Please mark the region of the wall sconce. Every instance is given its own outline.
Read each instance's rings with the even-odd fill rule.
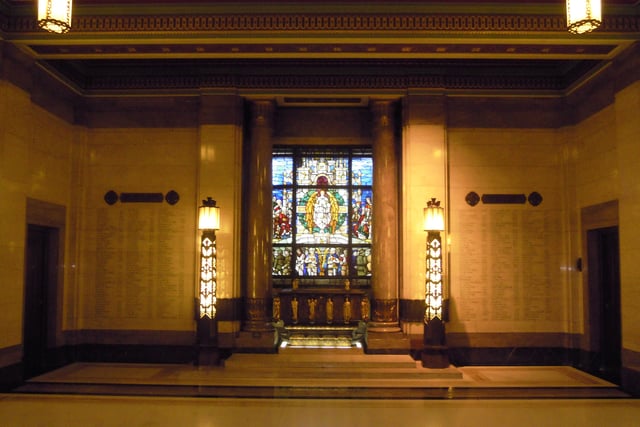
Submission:
[[[199,206],[198,228],[201,232],[200,251],[200,265],[197,334],[198,340],[198,365],[205,365],[217,364],[218,360],[216,311],[217,297],[217,252],[215,231],[220,229],[220,208],[216,206],[216,201],[209,197]]]
[[[443,296],[441,232],[444,231],[444,209],[436,199],[432,198],[424,209],[424,229],[427,233],[426,262],[425,303],[423,349],[421,357],[423,366],[429,368],[445,368],[449,366],[449,360],[445,343],[445,329],[443,319]]]
[[[581,34],[590,32],[596,29],[600,26],[602,21],[601,12],[601,0],[566,0],[567,27],[568,31],[575,34]]]
[[[72,7],[72,0],[38,0],[38,26],[47,31],[57,33],[66,33],[71,29]]]

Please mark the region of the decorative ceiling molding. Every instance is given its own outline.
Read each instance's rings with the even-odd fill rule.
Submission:
[[[640,7],[631,0],[612,0],[615,4],[604,15],[603,25],[595,32],[584,37],[567,33],[563,0],[546,0],[539,4],[524,0],[402,1],[289,2],[277,0],[252,3],[245,1],[231,2],[162,0],[78,0],[79,8],[75,8],[71,31],[64,35],[52,35],[38,29],[32,0],[0,0],[0,39],[19,48],[51,74],[81,94],[124,93],[128,91],[192,91],[207,88],[233,87],[243,90],[365,90],[442,89],[452,91],[491,91],[558,96],[597,74],[603,66],[640,39]]]
[[[118,44],[93,43],[89,45],[64,43],[52,44],[33,43],[29,47],[40,57],[50,59],[73,58],[89,58],[112,57],[116,58],[155,57],[155,58],[176,56],[187,57],[215,57],[226,54],[232,57],[306,57],[319,55],[341,57],[355,55],[360,57],[413,58],[427,57],[432,58],[447,58],[456,57],[477,58],[501,56],[505,59],[513,59],[540,56],[548,59],[562,57],[578,59],[599,58],[608,58],[618,46],[617,44],[536,44],[494,43],[453,43],[436,41],[420,43],[409,41],[402,43],[346,42],[276,43],[211,42],[204,41],[200,43],[182,43],[144,44],[135,42]]]
[[[267,90],[272,91],[295,90],[326,90],[330,91],[361,90],[369,92],[377,90],[391,90],[399,92],[414,88],[459,91],[481,90],[486,91],[527,91],[550,95],[559,95],[574,81],[596,67],[598,61],[581,61],[563,70],[558,69],[558,63],[551,61],[514,61],[497,64],[493,61],[469,64],[463,67],[455,60],[376,60],[372,61],[347,59],[343,60],[261,60],[197,60],[187,61],[147,60],[104,63],[98,60],[81,63],[81,68],[74,68],[63,61],[53,61],[49,64],[76,82],[79,91],[88,94],[135,91],[198,91],[204,88],[236,88],[240,90]],[[532,69],[528,74],[517,70]]]
[[[355,32],[381,31],[386,32],[440,32],[449,33],[458,32],[465,33],[488,32],[519,32],[542,33],[553,32],[566,33],[566,19],[565,15],[471,14],[408,14],[404,13],[388,14],[354,14],[307,13],[275,14],[248,13],[244,14],[180,15],[124,15],[120,16],[100,15],[77,15],[73,17],[73,33],[110,33],[181,32],[185,33],[198,32],[258,32],[262,31],[291,32],[334,32],[338,31]],[[640,17],[632,15],[609,15],[604,17],[599,33],[635,33],[640,31]],[[40,32],[34,16],[9,16],[3,23],[5,31],[9,33],[33,33]]]

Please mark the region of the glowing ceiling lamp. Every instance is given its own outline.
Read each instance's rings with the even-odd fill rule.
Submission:
[[[47,31],[57,33],[66,33],[71,29],[72,7],[72,0],[38,0],[38,26]]]
[[[598,28],[602,24],[601,4],[601,0],[566,0],[567,18],[567,28],[569,32],[576,34],[581,34],[590,32]]]

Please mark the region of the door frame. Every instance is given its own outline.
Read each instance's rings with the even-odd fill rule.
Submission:
[[[26,203],[24,284],[23,289],[22,321],[23,325],[22,338],[24,346],[26,314],[25,310],[27,293],[27,270],[28,231],[30,225],[50,229],[49,233],[56,236],[52,241],[57,247],[47,249],[56,255],[55,264],[47,266],[48,272],[46,296],[47,306],[43,308],[43,314],[47,320],[45,335],[45,344],[46,348],[43,364],[52,368],[60,364],[56,350],[64,345],[64,339],[62,331],[63,296],[64,270],[66,207],[64,206],[29,198],[27,198]],[[25,356],[23,347],[23,361]]]
[[[597,357],[601,351],[600,335],[603,320],[599,313],[599,309],[592,300],[591,296],[593,292],[591,288],[588,257],[589,252],[588,237],[589,232],[606,228],[619,227],[618,210],[618,199],[582,208],[581,213],[581,232],[583,263],[582,280],[584,330],[581,338],[580,348],[583,352],[581,359],[581,366],[592,372],[597,372],[600,366]],[[620,315],[621,307],[617,307]]]

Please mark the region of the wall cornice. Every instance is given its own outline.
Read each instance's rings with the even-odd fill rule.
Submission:
[[[204,32],[210,33],[221,32],[231,33],[258,32],[285,32],[289,33],[312,32],[430,32],[453,33],[490,33],[519,32],[542,33],[557,32],[566,33],[566,17],[562,14],[540,14],[534,15],[518,14],[417,13],[393,13],[383,14],[375,13],[235,13],[155,15],[74,15],[72,33],[140,33],[179,32],[183,33]],[[604,17],[599,33],[638,33],[640,29],[640,15],[610,15]],[[6,33],[42,33],[39,29],[34,15],[5,15],[5,19],[0,19]]]

